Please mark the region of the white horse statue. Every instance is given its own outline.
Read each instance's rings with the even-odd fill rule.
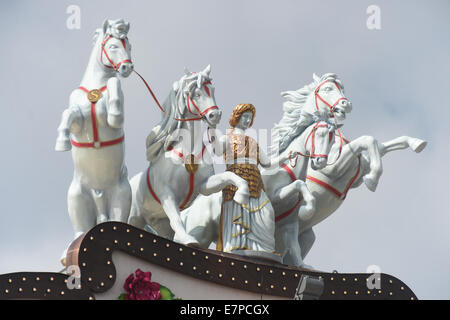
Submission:
[[[116,21],[107,20],[103,23],[103,28],[96,31],[94,38],[95,45],[90,56],[88,65],[79,87],[73,91],[70,97],[69,106],[63,113],[61,122],[59,126],[55,149],[57,151],[71,151],[74,165],[74,176],[68,192],[68,210],[75,234],[75,238],[88,231],[97,224],[107,221],[116,221],[127,222],[131,204],[131,190],[128,180],[126,167],[124,163],[124,138],[123,125],[124,119],[123,94],[118,76],[128,77],[133,70],[130,54],[131,47],[127,38],[130,25],[121,19]]]
[[[287,264],[308,267],[303,262],[298,242],[299,228],[299,221],[307,221],[315,212],[316,201],[304,184],[306,177],[309,159],[311,159],[311,166],[317,169],[324,168],[327,163],[327,155],[335,140],[334,136],[339,125],[332,119],[343,120],[348,112],[352,110],[352,104],[344,95],[342,83],[335,74],[329,73],[319,77],[314,74],[312,83],[296,91],[283,92],[282,96],[288,100],[284,104],[282,120],[272,130],[274,143],[271,153],[292,154],[289,165],[285,164],[276,170],[262,171],[262,175],[268,196],[275,210],[276,222],[275,238],[276,242],[276,250],[283,255],[283,262]],[[213,242],[217,240],[221,199],[221,192],[208,197],[199,196],[191,207],[183,211],[182,216],[188,232],[197,238],[201,246],[208,247]],[[320,119],[330,119],[329,122],[316,123]],[[297,197],[298,193],[302,193],[302,197]],[[311,139],[313,131],[315,139]]]
[[[275,231],[276,251],[283,255],[283,263],[304,266],[301,260],[300,249],[298,245],[298,219],[305,220],[310,219],[312,214],[315,210],[315,200],[308,190],[304,181],[310,159],[313,166],[318,169],[325,167],[328,154],[334,142],[334,134],[337,129],[334,122],[321,121],[314,117],[304,114],[302,118],[302,125],[310,121],[309,126],[298,136],[292,139],[286,150],[280,154],[280,159],[291,154],[289,163],[277,168],[268,169],[261,172],[267,194],[275,211],[276,230]],[[222,193],[218,192],[210,196],[200,196],[194,201],[193,205],[182,212],[182,217],[185,222],[187,231],[197,239],[202,247],[209,247],[211,243],[217,240],[222,199]]]
[[[197,240],[186,232],[185,227],[180,217],[180,211],[188,207],[199,194],[207,195],[220,191],[227,185],[231,184],[238,187],[235,197],[236,201],[247,204],[249,200],[249,192],[247,182],[233,173],[229,172],[214,175],[212,160],[203,141],[203,133],[201,129],[202,119],[211,128],[215,128],[221,118],[221,112],[216,105],[213,87],[210,76],[210,65],[204,70],[197,73],[191,73],[186,70],[186,74],[179,80],[175,82],[167,98],[162,107],[163,113],[161,122],[152,130],[147,139],[147,158],[150,162],[148,168],[131,179],[132,192],[133,196],[129,224],[142,228],[147,228],[161,236],[186,244],[198,244]]]
[[[312,247],[315,240],[315,236],[312,227],[319,223],[328,217],[340,207],[346,197],[349,189],[358,187],[364,182],[370,191],[375,191],[380,177],[382,173],[381,157],[390,152],[403,149],[409,148],[417,153],[421,152],[426,146],[427,142],[420,139],[407,136],[403,136],[380,144],[373,136],[362,136],[350,142],[343,137],[340,139],[339,135],[336,135],[336,141],[330,153],[330,160],[337,159],[333,164],[317,171],[311,167],[308,169],[307,182],[308,189],[313,193],[317,205],[311,219],[299,222],[299,244],[303,260]],[[338,153],[341,153],[339,159],[336,158]],[[375,175],[370,173],[375,171]]]

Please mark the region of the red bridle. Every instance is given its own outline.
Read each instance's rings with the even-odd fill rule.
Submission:
[[[319,110],[318,101],[318,99],[322,101],[329,109],[331,114],[330,118],[334,118],[334,110],[336,106],[340,101],[344,100],[348,100],[347,98],[343,97],[339,98],[334,104],[329,103],[319,95],[319,91],[322,85],[323,85],[328,82],[330,82],[330,80],[326,80],[320,84],[315,90],[315,105],[317,110]],[[333,82],[340,93],[341,91],[341,90],[337,84],[336,82]]]
[[[110,34],[102,43],[101,46],[101,61],[104,66],[108,68],[112,68],[114,71],[118,71],[119,67],[124,63],[132,63],[131,59],[126,59],[117,63],[117,64],[113,62],[105,48],[106,44],[112,37]],[[127,50],[126,45],[126,41],[125,39],[121,39],[122,44],[125,50]],[[103,55],[105,55],[110,65],[105,64],[103,61]]]
[[[328,125],[326,124],[320,124],[320,121],[315,124],[313,128],[308,135],[308,136],[305,142],[305,151],[307,148],[307,144],[310,138],[312,139],[311,151],[309,155],[304,154],[298,151],[294,152],[291,151],[289,155],[289,161],[291,166],[294,167],[296,166],[298,156],[301,156],[309,158],[328,158],[328,155],[322,154],[315,154],[315,139],[316,129],[322,127],[328,127]],[[333,137],[333,133],[331,132],[330,131],[329,138],[329,143]],[[292,163],[292,159],[296,159],[295,160],[294,164]]]
[[[188,109],[190,113],[196,116],[197,117],[184,119],[180,118],[173,118],[174,120],[182,122],[193,121],[201,120],[205,114],[209,111],[214,109],[218,109],[218,106],[215,105],[207,108],[203,111],[201,111],[190,96],[189,93],[186,98],[186,102]],[[155,102],[161,111],[162,113],[166,115],[166,111],[163,109],[155,95],[147,82],[138,72],[134,70],[134,71],[141,79],[144,83]],[[208,81],[204,83],[204,88],[209,97],[210,95],[211,97],[210,89],[206,86],[212,82]],[[192,112],[191,107],[191,103],[197,112],[197,113]]]

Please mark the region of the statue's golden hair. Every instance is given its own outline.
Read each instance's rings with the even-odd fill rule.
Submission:
[[[229,121],[229,124],[234,128],[238,123],[242,114],[246,112],[252,112],[252,120],[250,126],[252,126],[255,118],[256,111],[255,107],[251,104],[238,104],[233,110],[232,114]]]

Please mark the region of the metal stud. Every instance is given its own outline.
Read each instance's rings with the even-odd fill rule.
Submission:
[[[182,266],[185,264],[182,262],[180,262],[179,265]]]

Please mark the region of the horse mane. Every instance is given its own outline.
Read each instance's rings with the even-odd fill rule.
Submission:
[[[154,127],[146,139],[147,159],[150,163],[155,160],[164,152],[165,152],[176,138],[173,134],[184,126],[186,123],[175,119],[186,119],[187,107],[185,103],[185,99],[188,95],[192,95],[195,88],[201,88],[204,82],[211,81],[209,74],[210,67],[208,66],[204,71],[197,73],[191,73],[185,70],[186,74],[179,80],[174,83],[168,96],[162,105],[163,110],[165,111],[159,124]]]
[[[283,112],[282,119],[276,124],[272,130],[272,139],[273,143],[271,147],[271,153],[274,154],[283,152],[295,138],[299,136],[305,129],[318,119],[327,119],[329,114],[315,110],[315,106],[307,104],[309,102],[308,99],[314,92],[318,85],[327,80],[331,80],[335,82],[343,89],[343,86],[337,75],[332,73],[327,73],[319,77],[315,74],[313,74],[313,82],[297,90],[281,92],[281,96],[287,100],[283,104]]]

